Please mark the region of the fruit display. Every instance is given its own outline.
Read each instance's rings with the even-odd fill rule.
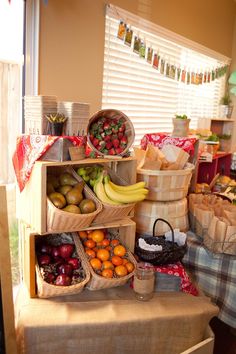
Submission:
[[[121,112],[117,110],[108,110],[103,110],[95,114],[92,118],[88,128],[88,141],[90,145],[95,151],[101,155],[122,155],[127,152],[128,148],[133,141],[134,133],[134,129],[130,120]]]
[[[63,172],[58,176],[48,174],[47,179],[47,195],[56,208],[63,210],[63,211],[78,214],[88,214],[94,212],[96,209],[96,205],[94,201],[85,197],[83,191],[85,183],[84,181],[79,181],[71,174],[67,172]]]
[[[86,167],[81,167],[77,170],[77,174],[81,176],[86,183],[92,188],[95,194],[100,201],[107,204],[114,205],[119,205],[140,202],[138,201],[143,201],[148,193],[148,189],[145,186],[145,182],[139,182],[134,184],[128,185],[119,185],[113,182],[110,177],[108,172],[101,166],[88,166]]]
[[[91,231],[80,231],[79,234],[80,239],[83,245],[86,256],[94,272],[98,275],[105,278],[120,278],[124,277],[133,272],[135,268],[135,264],[129,259],[128,251],[124,245],[122,245],[119,239],[106,229],[95,229]]]
[[[62,242],[59,237],[50,238],[50,236],[39,240],[36,244],[36,251],[37,259],[41,275],[44,281],[50,284],[57,286],[65,286],[74,285],[80,283],[84,280],[86,276],[79,257],[72,239],[66,240]]]

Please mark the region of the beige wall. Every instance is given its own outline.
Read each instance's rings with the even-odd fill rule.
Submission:
[[[104,32],[104,0],[49,0],[46,7],[41,0],[40,37],[39,80],[39,94],[55,94],[61,100],[88,102],[91,104],[91,113],[101,108],[103,64]],[[155,23],[230,57],[231,56],[236,3],[232,0],[122,0],[113,0],[113,4],[139,15]]]

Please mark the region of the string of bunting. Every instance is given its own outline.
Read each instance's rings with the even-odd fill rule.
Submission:
[[[199,70],[187,70],[186,68],[182,68],[181,65],[177,66],[168,62],[166,59],[166,55],[161,55],[159,51],[153,49],[151,45],[147,47],[145,41],[141,39],[138,35],[134,34],[132,29],[122,20],[120,20],[118,28],[117,37],[122,40],[124,44],[130,47],[140,58],[144,59],[155,69],[161,74],[167,77],[178,81],[187,84],[192,84],[199,85],[212,82],[215,80],[220,78],[225,75],[228,69],[229,65],[222,65],[218,67],[203,71]]]

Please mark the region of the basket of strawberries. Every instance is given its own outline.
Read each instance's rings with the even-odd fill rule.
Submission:
[[[88,143],[91,149],[100,156],[109,155],[109,156],[116,155],[124,156],[128,153],[129,149],[133,143],[135,135],[134,128],[132,123],[128,117],[122,112],[118,110],[112,109],[105,109],[99,111],[93,115],[90,119],[88,124],[87,133]]]

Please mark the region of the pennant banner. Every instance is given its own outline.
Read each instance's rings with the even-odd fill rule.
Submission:
[[[210,83],[220,78],[226,74],[229,67],[229,65],[224,64],[218,67],[202,71],[201,70],[193,69],[189,70],[180,66],[182,65],[175,65],[171,63],[166,60],[167,55],[163,54],[160,54],[158,50],[154,50],[151,45],[147,48],[145,41],[141,39],[138,35],[134,34],[132,29],[121,19],[118,28],[117,37],[124,42],[123,43],[131,48],[133,52],[140,56],[140,58],[144,59],[155,69],[159,71],[159,73],[174,80],[187,84],[192,84],[199,85],[203,84]]]

